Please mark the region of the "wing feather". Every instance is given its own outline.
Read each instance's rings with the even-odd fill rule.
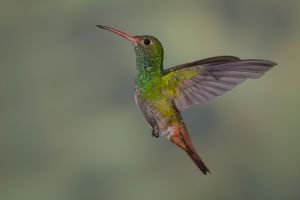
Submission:
[[[182,111],[186,109],[190,106],[196,104],[207,101],[221,95],[230,90],[247,79],[248,78],[253,78],[255,79],[261,77],[264,73],[272,68],[277,63],[265,60],[240,60],[239,58],[230,56],[220,56],[184,64],[165,70],[164,82],[167,83],[167,88],[177,92],[170,93],[178,110]]]

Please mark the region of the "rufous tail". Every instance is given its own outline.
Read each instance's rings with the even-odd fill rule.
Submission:
[[[188,133],[184,124],[180,124],[180,125],[173,127],[173,129],[171,133],[170,134],[170,141],[171,141],[184,150],[188,155],[194,162],[203,173],[204,174],[206,174],[210,172],[209,170],[201,159],[197,152],[196,152]]]

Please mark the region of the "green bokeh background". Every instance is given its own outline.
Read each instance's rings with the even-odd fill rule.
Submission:
[[[18,1],[1,1],[0,14],[0,56],[0,200],[102,200],[111,199],[134,200],[173,199],[204,200],[300,199],[300,89],[299,67],[300,36],[300,0],[268,0],[262,1],[238,0],[166,1],[66,0],[40,1],[36,0]],[[131,45],[123,39],[97,28],[95,24],[103,24],[115,27],[132,34],[149,34],[158,37],[165,47],[165,66],[171,66],[207,57],[221,55],[234,55],[243,58],[259,58],[274,60],[279,64],[260,79],[247,81],[233,90],[214,100],[194,107],[183,114],[195,145],[212,173],[205,177],[184,153],[166,140],[151,138],[149,128],[134,103],[135,56]]]

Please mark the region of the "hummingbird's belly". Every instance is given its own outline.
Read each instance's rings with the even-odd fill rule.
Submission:
[[[162,136],[168,136],[171,131],[173,123],[176,121],[177,121],[177,114],[176,110],[173,105],[171,101],[165,100],[158,100],[160,101],[156,101],[148,105],[148,111],[149,113],[155,120],[156,121],[159,128],[159,135]]]
[[[171,99],[168,98],[162,94],[156,96],[151,98],[147,98],[141,95],[139,90],[137,89],[135,93],[135,99],[136,103],[144,115],[145,118],[149,124],[152,128],[152,134],[156,136],[156,137],[161,136],[168,136],[172,130],[172,128],[180,119],[180,114],[175,107],[175,106]]]

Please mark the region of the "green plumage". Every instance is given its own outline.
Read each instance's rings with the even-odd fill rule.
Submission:
[[[163,75],[163,67],[162,69],[163,61],[163,48],[159,41],[155,38],[151,36],[139,36],[142,40],[147,38],[151,38],[151,44],[147,45],[135,45],[134,43],[134,47],[136,55],[136,60],[137,74],[136,83],[137,87],[141,90],[143,94],[147,93],[151,87],[160,81]]]

